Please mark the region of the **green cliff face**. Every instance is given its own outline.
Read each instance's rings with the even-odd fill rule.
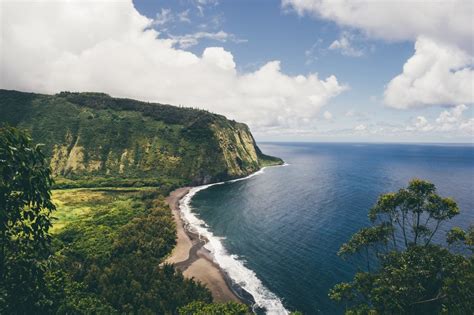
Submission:
[[[148,103],[127,99],[117,99],[101,93],[73,93],[63,92],[53,96],[4,90],[0,90],[0,125],[5,123],[27,129],[31,132],[34,141],[45,145],[44,151],[50,159],[52,170],[59,183],[85,182],[102,180],[103,183],[123,183],[134,184],[159,183],[165,180],[177,182],[181,184],[202,184],[239,177],[249,174],[266,165],[283,163],[280,159],[264,155],[258,148],[248,127],[244,124],[228,120],[224,117],[201,110]]]

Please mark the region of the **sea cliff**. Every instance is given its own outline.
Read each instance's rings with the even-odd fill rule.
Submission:
[[[81,186],[139,186],[160,184],[177,185],[198,185],[245,176],[260,169],[262,166],[282,163],[281,159],[265,155],[259,149],[247,125],[226,119],[225,117],[202,110],[112,97],[102,93],[80,93],[62,92],[55,95],[48,95],[5,90],[0,90],[0,123],[7,124],[29,130],[35,142],[44,144],[44,151],[49,160],[57,185],[66,187]]]

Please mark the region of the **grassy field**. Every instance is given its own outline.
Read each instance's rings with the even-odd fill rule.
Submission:
[[[83,188],[73,189],[53,190],[52,193],[53,200],[57,208],[53,215],[55,218],[51,231],[53,235],[62,231],[66,225],[94,219],[124,215],[127,218],[131,218],[140,214],[145,207],[144,201],[138,196],[144,193],[158,193],[158,189],[151,187],[143,187],[141,188]]]

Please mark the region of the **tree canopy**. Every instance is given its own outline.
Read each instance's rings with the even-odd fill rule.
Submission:
[[[189,304],[180,308],[179,311],[179,315],[248,315],[252,314],[249,309],[246,305],[234,302],[220,303],[216,303],[208,304],[201,302],[193,302]]]
[[[39,145],[34,145],[27,134],[14,128],[5,127],[0,129],[0,275],[0,313],[32,313],[41,311],[45,306],[44,273],[47,266],[47,260],[50,254],[50,240],[49,229],[51,225],[50,214],[55,208],[51,200],[50,189],[52,182],[51,174],[46,160]]]
[[[348,242],[342,245],[338,254],[345,258],[354,254],[362,254],[366,262],[366,271],[359,271],[352,281],[338,284],[328,293],[332,300],[346,303],[346,314],[438,314],[442,313],[465,314],[474,313],[474,260],[472,255],[474,226],[466,232],[459,228],[452,229],[447,236],[447,243],[465,247],[457,254],[438,244],[433,244],[433,240],[443,223],[459,213],[459,209],[454,199],[441,197],[437,194],[435,185],[424,180],[413,179],[406,188],[401,189],[397,192],[381,195],[374,206],[368,213],[372,226],[364,228],[354,234]],[[471,254],[467,253],[467,249],[471,249]]]

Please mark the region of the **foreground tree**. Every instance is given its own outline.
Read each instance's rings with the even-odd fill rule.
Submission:
[[[472,254],[468,255],[466,249],[460,251],[466,255],[455,254],[439,245],[431,244],[442,223],[460,213],[455,200],[440,197],[437,193],[434,184],[414,178],[406,189],[380,196],[376,204],[369,212],[369,217],[373,225],[358,232],[345,244],[341,248],[338,254],[344,257],[355,254],[362,254],[366,262],[366,271],[357,272],[352,282],[337,284],[329,293],[330,299],[346,303],[346,314],[472,314],[474,310],[474,261]],[[453,244],[457,243],[472,248],[473,227],[467,232],[457,228],[448,233],[448,242]]]
[[[48,231],[51,225],[50,213],[55,209],[50,196],[50,188],[52,181],[49,166],[39,146],[33,144],[27,134],[16,129],[8,128],[0,128],[0,313],[4,314],[29,313],[40,313],[47,307],[48,302],[45,296],[45,289],[44,273],[46,269],[47,259],[50,254],[50,237]]]
[[[467,229],[469,230],[465,231],[460,228],[456,227],[452,229],[452,230],[448,232],[447,239],[448,244],[453,245],[459,248],[459,247],[463,249],[465,248],[470,251],[474,253],[474,225],[472,225]]]
[[[234,302],[220,303],[215,303],[207,304],[203,302],[197,301],[184,306],[179,309],[179,315],[248,315],[252,314],[247,306],[243,304]]]

